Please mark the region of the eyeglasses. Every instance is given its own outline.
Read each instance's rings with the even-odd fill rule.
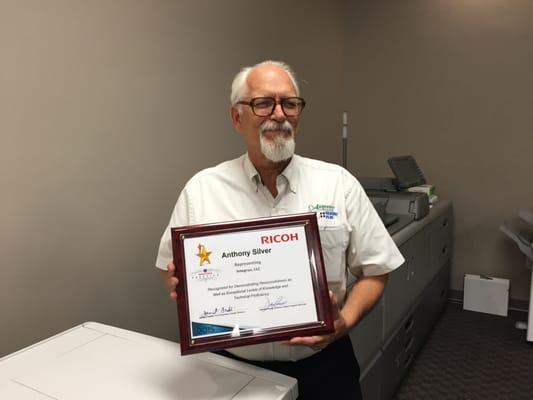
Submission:
[[[270,116],[274,111],[277,104],[281,105],[284,115],[288,117],[299,116],[306,104],[304,99],[299,97],[288,97],[277,100],[272,97],[257,97],[252,99],[248,102],[244,101],[239,101],[235,104],[241,104],[250,106],[254,115],[262,117]]]

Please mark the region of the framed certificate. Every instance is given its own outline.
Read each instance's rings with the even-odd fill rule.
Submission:
[[[278,217],[172,228],[172,243],[176,275],[179,280],[176,290],[182,354],[218,350],[238,346],[289,339],[298,336],[318,335],[333,332],[333,321],[315,212]]]

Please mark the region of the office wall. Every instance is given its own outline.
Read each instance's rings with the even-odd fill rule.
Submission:
[[[453,200],[455,213],[455,248],[451,287],[455,290],[462,290],[464,273],[485,274],[511,279],[511,298],[528,299],[529,275],[522,254],[499,230],[499,223],[517,213],[518,209],[533,205],[532,162],[533,134],[533,23],[533,3],[522,0],[451,0],[425,1],[421,0],[389,1],[346,1],[344,14],[346,45],[346,102],[350,117],[350,168],[362,176],[391,176],[386,160],[389,156],[413,154],[430,182],[437,186],[438,196]]]
[[[228,116],[230,82],[239,68],[268,58],[282,59],[292,64],[300,77],[303,94],[309,100],[298,144],[299,152],[333,161],[341,159],[338,132],[340,108],[342,45],[339,4],[319,1],[270,1],[266,7],[247,1],[133,1],[125,0],[4,1],[0,3],[0,115],[1,153],[0,240],[0,356],[83,322],[92,320],[168,338],[176,336],[175,306],[165,295],[160,279],[153,266],[159,239],[181,187],[195,171],[241,154],[245,150],[240,137],[233,132]]]

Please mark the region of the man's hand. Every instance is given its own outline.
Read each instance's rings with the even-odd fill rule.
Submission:
[[[335,330],[332,334],[301,337],[295,337],[290,339],[286,344],[291,345],[301,345],[308,346],[315,350],[321,350],[334,341],[348,333],[349,329],[347,322],[341,311],[339,311],[338,300],[333,292],[329,291],[330,299],[333,310],[334,326]]]
[[[177,298],[176,287],[178,283],[178,279],[174,275],[175,267],[173,262],[167,263],[167,271],[159,271],[164,281],[165,288],[169,294],[172,299],[176,300]]]
[[[334,294],[330,290],[330,298],[333,309],[334,325],[335,331],[331,334],[327,335],[303,337],[295,337],[285,343],[291,345],[303,345],[308,346],[315,350],[320,350],[339,338],[345,335],[362,320],[365,315],[370,311],[379,300],[385,288],[387,278],[387,274],[375,276],[361,276],[354,285],[348,296],[343,308],[339,311],[338,302]]]

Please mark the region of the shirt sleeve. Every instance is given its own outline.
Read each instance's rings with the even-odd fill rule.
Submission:
[[[171,215],[169,223],[163,233],[160,242],[156,263],[156,267],[166,271],[168,263],[173,260],[171,237],[171,228],[176,227],[190,225],[192,209],[189,200],[189,196],[187,192],[187,187],[180,194]]]
[[[344,180],[346,199],[347,221],[350,228],[350,241],[347,252],[347,262],[349,270],[356,276],[366,276],[381,275],[392,271],[402,265],[405,260],[385,227],[371,202],[359,182],[350,174],[346,171]]]

